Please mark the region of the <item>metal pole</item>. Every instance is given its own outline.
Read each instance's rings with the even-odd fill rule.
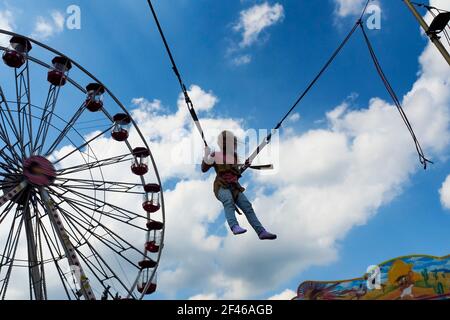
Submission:
[[[418,11],[416,9],[410,0],[403,0],[416,19],[417,19],[419,23],[432,42],[437,48],[441,53],[446,61],[450,66],[450,55],[444,46],[440,41],[438,36],[433,34],[428,34],[429,27]]]
[[[40,272],[40,266],[37,253],[36,246],[36,240],[34,236],[34,231],[33,227],[32,220],[28,203],[25,206],[23,214],[24,214],[25,227],[26,231],[27,242],[28,252],[28,260],[31,280],[36,300],[44,300],[43,287],[43,276]],[[36,224],[36,228],[38,227]]]

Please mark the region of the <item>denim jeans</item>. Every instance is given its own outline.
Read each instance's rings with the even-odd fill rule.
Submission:
[[[218,192],[218,199],[223,203],[226,219],[230,228],[238,224],[235,214],[235,204],[242,210],[246,217],[248,221],[255,231],[258,234],[264,230],[264,228],[261,223],[258,219],[254,211],[251,203],[243,193],[239,193],[236,202],[233,198],[232,192],[228,189],[224,188],[220,188]]]

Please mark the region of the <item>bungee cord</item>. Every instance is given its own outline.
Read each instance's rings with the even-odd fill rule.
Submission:
[[[417,138],[410,122],[395,92],[389,82],[381,66],[366,32],[363,23],[358,23],[361,29],[366,43],[371,57],[376,68],[377,72],[381,79],[385,87],[392,99],[401,116],[401,117],[407,128],[414,142],[416,150],[418,154],[420,162],[423,166],[425,170],[427,167],[427,163],[433,163],[432,161],[428,160],[425,156],[420,144]]]
[[[419,156],[419,161],[426,170],[427,164],[433,162],[426,158],[409,120],[395,92],[389,82],[381,66],[365,30],[363,25],[362,20],[367,10],[369,3],[373,0],[367,0],[363,8],[361,15],[344,39],[316,75],[281,119],[245,161],[240,170],[242,175],[248,168],[260,169],[271,168],[271,165],[261,166],[252,166],[251,163],[271,140],[274,133],[281,128],[284,122],[314,86],[339,54],[359,27],[362,32],[371,57],[378,73],[385,87],[395,104],[414,142],[416,150]],[[205,146],[208,146],[204,133],[192,102],[189,96],[170,49],[154,8],[152,4],[151,0],[147,0],[149,6],[161,37],[172,65],[172,68],[178,80],[185,98],[186,104],[189,110],[191,116],[200,134]]]
[[[169,57],[172,65],[172,68],[177,78],[184,96],[187,107],[194,122],[200,134],[202,139],[205,146],[208,146],[203,130],[197,115],[193,104],[190,98],[175,61],[170,48],[167,41],[161,26],[155,10],[150,0],[147,0],[149,6],[156,24],[161,37]]]
[[[355,24],[351,30],[347,35],[344,40],[334,52],[319,72],[309,84],[306,88],[301,94],[291,107],[271,131],[265,138],[257,147],[251,155],[246,159],[245,163],[241,169],[241,174],[248,168],[251,163],[263,149],[270,142],[273,135],[282,125],[283,123],[302,100],[312,88],[319,79],[331,64],[357,29],[358,25],[359,24]]]
[[[241,174],[249,167],[251,163],[264,148],[268,144],[269,144],[274,133],[281,127],[283,123],[303,99],[316,83],[332,63],[347,43],[354,33],[358,27],[366,11],[371,0],[367,0],[364,6],[361,14],[359,18],[355,24],[347,35],[325,64],[294,103],[288,111],[265,138],[257,147],[253,152],[246,160],[244,164],[241,169]]]

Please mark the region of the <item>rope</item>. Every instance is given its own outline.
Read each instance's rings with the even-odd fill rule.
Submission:
[[[152,4],[151,0],[147,0],[149,6],[156,24],[161,37],[169,57],[172,65],[172,68],[177,78],[184,96],[185,100],[187,106],[191,116],[200,134],[202,139],[205,146],[208,146],[205,137],[204,133],[197,115],[192,101],[189,96],[185,85],[183,81],[175,61],[167,41],[161,26],[155,10]]]
[[[425,156],[420,144],[408,119],[396,94],[383,71],[372,45],[369,39],[362,23],[359,24],[362,31],[364,38],[377,71],[382,81],[388,92],[395,104],[403,120],[413,139],[419,158],[420,162],[423,166],[425,170],[427,167],[427,163],[433,163],[432,161],[428,160]]]
[[[318,73],[301,94],[288,111],[266,137],[257,147],[255,151],[247,158],[244,164],[241,169],[241,174],[247,169],[249,168],[251,163],[262,150],[270,141],[274,132],[280,128],[283,123],[302,100],[312,88],[323,74],[328,68],[347,43],[356,30],[361,21],[361,18],[358,20],[337,49],[336,49],[328,60]],[[363,14],[360,16],[362,17],[367,8],[367,4],[371,1],[369,0],[364,8]]]

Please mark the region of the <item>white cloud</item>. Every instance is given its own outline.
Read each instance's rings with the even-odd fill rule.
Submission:
[[[252,60],[251,55],[247,54],[243,55],[241,55],[234,58],[233,59],[233,64],[238,66],[241,65],[249,64],[251,61]]]
[[[65,17],[60,11],[55,10],[51,12],[50,19],[42,16],[38,16],[36,20],[35,26],[31,36],[38,39],[46,40],[60,33],[64,30]]]
[[[240,18],[238,23],[234,26],[234,30],[237,31],[242,32],[242,40],[240,43],[240,47],[247,47],[258,41],[258,38],[260,34],[264,29],[277,23],[283,20],[284,16],[284,9],[282,5],[278,3],[271,5],[266,2],[255,5],[247,9],[240,12]]]
[[[357,15],[361,13],[366,2],[366,0],[334,0],[336,7],[335,13],[340,17],[345,17],[350,16]]]
[[[59,11],[53,11],[51,14],[52,19],[58,33],[62,31],[64,27],[65,19],[64,14]]]
[[[132,104],[136,105],[139,109],[144,111],[145,112],[149,113],[153,113],[156,111],[161,111],[165,109],[162,105],[160,100],[156,99],[155,98],[152,102],[142,97],[138,98],[133,98],[132,100]]]
[[[284,19],[284,7],[278,3],[271,5],[267,2],[256,4],[251,7],[241,11],[240,14],[239,21],[233,25],[233,30],[239,33],[242,39],[237,43],[233,41],[231,46],[227,49],[227,55],[232,57],[231,62],[236,66],[248,64],[251,62],[252,58],[251,54],[241,54],[242,50],[247,49],[256,43],[262,42],[261,37],[261,33],[267,28],[280,22]]]
[[[287,289],[282,292],[278,294],[274,295],[273,296],[268,298],[268,300],[291,300],[297,295],[296,292],[293,291],[289,289]]]
[[[335,18],[340,19],[348,17],[355,17],[359,16],[362,12],[367,1],[368,0],[333,0],[335,4],[335,8],[334,12]],[[381,6],[380,1],[376,0],[371,0],[367,7],[366,13],[368,16],[373,14],[375,12],[381,12]]]
[[[446,179],[442,185],[441,189],[439,190],[440,198],[442,206],[446,209],[450,209],[450,174]]]
[[[200,294],[190,297],[189,300],[216,300],[218,299],[217,295],[213,293],[214,294]]]
[[[0,29],[6,30],[9,31],[13,31],[14,23],[14,18],[13,13],[9,10],[2,10],[4,11],[0,11]],[[0,38],[0,44],[3,46],[8,46],[10,37],[5,35],[1,35]]]

